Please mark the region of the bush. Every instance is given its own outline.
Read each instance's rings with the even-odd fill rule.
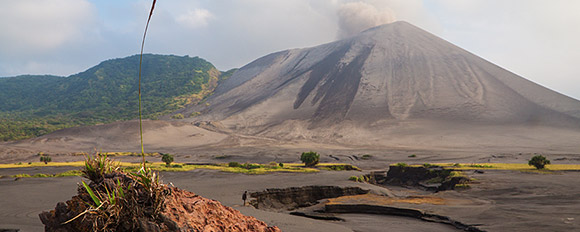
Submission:
[[[262,168],[262,166],[258,164],[248,163],[248,162],[242,165],[241,166],[241,167],[249,170],[249,169],[253,169]]]
[[[284,166],[284,164],[282,163],[280,163],[278,164],[280,168],[283,168]]]
[[[183,115],[179,113],[177,114],[176,114],[170,117],[173,119],[183,119],[184,117],[184,115]]]
[[[417,157],[416,154],[413,154],[408,156],[409,158],[413,158]]]
[[[536,167],[538,169],[542,169],[546,166],[544,165],[550,164],[550,160],[549,160],[545,157],[541,155],[537,155],[533,157],[531,158],[533,159],[529,160],[528,165]]]
[[[399,167],[405,167],[409,166],[405,163],[404,163],[400,162],[402,163],[397,163],[396,166]]]
[[[41,155],[40,158],[40,162],[44,162],[46,165],[47,163],[52,161],[51,157],[47,155]]]
[[[170,164],[174,161],[174,157],[172,155],[168,154],[163,154],[162,152],[162,161],[166,163],[166,166],[170,166]]]
[[[240,167],[241,165],[237,162],[229,162],[228,165],[228,167]]]
[[[320,156],[318,153],[310,151],[311,152],[303,152],[301,155],[300,160],[308,167],[312,167],[319,163],[319,160]]]

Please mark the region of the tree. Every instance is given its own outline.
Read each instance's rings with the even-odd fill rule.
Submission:
[[[45,163],[46,164],[51,161],[51,157],[46,155],[41,155],[40,157],[40,161]]]
[[[174,157],[172,155],[168,154],[162,154],[162,161],[166,163],[166,166],[170,166],[170,164],[174,161]]]
[[[531,158],[533,159],[529,160],[528,165],[536,167],[538,169],[542,169],[546,166],[544,165],[550,164],[550,160],[549,160],[545,157],[541,155],[537,155],[533,157]]]
[[[310,151],[311,152],[303,152],[301,155],[300,160],[308,167],[312,167],[319,163],[319,160],[320,156],[318,153]]]

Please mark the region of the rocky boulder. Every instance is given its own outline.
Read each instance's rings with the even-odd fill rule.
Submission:
[[[252,231],[275,232],[281,230],[275,226],[271,227],[256,218],[244,215],[234,209],[223,205],[217,201],[208,199],[178,188],[161,185],[156,197],[152,197],[124,173],[114,173],[106,177],[98,183],[91,182],[90,186],[96,193],[109,182],[116,183],[123,183],[123,186],[133,186],[125,189],[125,199],[117,199],[117,204],[105,202],[99,207],[91,206],[92,199],[83,186],[78,187],[78,195],[74,196],[65,203],[59,202],[54,210],[47,212],[42,212],[39,216],[47,231],[61,232],[68,231],[138,231],[151,232],[174,231],[237,231],[241,232]],[[159,199],[160,204],[152,203],[151,199]],[[119,206],[119,201],[127,201],[125,205]],[[137,197],[130,198],[131,191]],[[113,179],[122,181],[108,181]]]
[[[394,165],[390,166],[383,183],[386,184],[406,186],[414,186],[422,188],[429,191],[436,191],[453,190],[457,184],[467,183],[469,179],[463,176],[454,175],[454,170],[443,168],[439,166],[412,166]]]

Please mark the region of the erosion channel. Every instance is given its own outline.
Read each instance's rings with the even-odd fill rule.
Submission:
[[[306,217],[319,220],[345,221],[340,215],[352,214],[367,215],[381,215],[406,217],[427,222],[444,224],[461,231],[484,231],[473,225],[463,223],[447,216],[431,213],[424,210],[410,207],[402,207],[391,203],[402,202],[436,202],[439,198],[428,195],[408,196],[403,197],[391,196],[359,187],[319,186],[310,186],[267,189],[263,191],[249,193],[249,204],[257,209],[269,211],[286,212],[293,215]],[[416,174],[425,171],[420,168],[394,168],[397,180],[406,180],[404,172],[412,175],[416,180]],[[377,176],[386,172],[378,172],[367,175],[369,180],[375,180],[375,184],[382,187],[386,187],[382,181],[376,184],[376,180],[382,180],[386,177]],[[428,191],[433,189],[417,187]],[[440,191],[444,191],[441,187]]]

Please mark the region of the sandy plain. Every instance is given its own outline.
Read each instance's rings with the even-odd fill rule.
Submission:
[[[429,193],[418,189],[393,186],[384,187],[348,181],[348,177],[367,173],[373,170],[385,170],[389,164],[399,162],[420,164],[430,162],[505,162],[522,163],[532,154],[524,153],[482,154],[469,156],[462,152],[450,153],[439,151],[379,151],[365,150],[361,153],[351,150],[325,148],[321,146],[322,161],[350,163],[360,167],[363,171],[322,171],[318,173],[277,173],[262,175],[249,175],[199,169],[187,172],[162,172],[163,182],[188,190],[205,197],[217,200],[244,213],[279,227],[284,231],[458,231],[452,226],[421,221],[416,219],[392,216],[361,214],[337,214],[343,221],[324,221],[289,215],[286,211],[279,212],[259,210],[249,206],[242,206],[241,195],[246,189],[251,192],[274,188],[296,187],[314,185],[355,186],[370,190],[374,193],[402,197],[413,195],[432,195],[445,199],[444,205],[396,203],[396,207],[406,207],[446,216],[463,223],[475,225],[484,231],[572,231],[580,229],[580,180],[578,172],[559,172],[548,174],[500,170],[487,170],[482,174],[467,172],[475,181],[468,190]],[[39,178],[18,178],[0,178],[0,228],[17,228],[23,231],[42,231],[43,227],[38,217],[39,212],[53,209],[57,202],[69,200],[75,193],[81,177]],[[189,154],[176,154],[176,162],[230,162],[228,161],[267,163],[271,161],[282,162],[297,162],[300,149],[263,147],[255,148],[227,148],[203,152],[199,149]],[[76,168],[68,167],[42,167],[34,168],[0,169],[0,175],[5,176],[24,173],[57,173]],[[554,154],[550,156],[554,163],[578,163],[579,154]],[[53,161],[73,161],[83,157],[63,155],[53,157]],[[123,160],[139,162],[137,157],[118,157]],[[365,153],[374,154],[370,160],[359,159]],[[159,157],[147,157],[151,161],[159,161]],[[23,155],[22,162],[30,160]],[[413,153],[417,157],[409,157]]]

